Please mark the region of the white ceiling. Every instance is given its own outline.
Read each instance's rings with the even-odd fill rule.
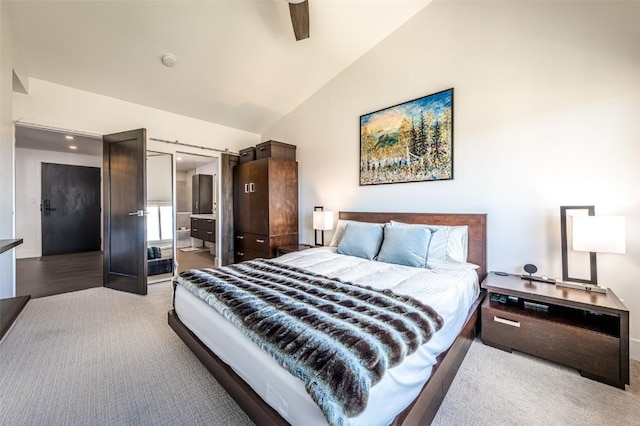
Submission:
[[[103,156],[103,151],[102,138],[48,130],[39,129],[16,125],[15,130],[15,139],[17,148],[21,148],[62,152],[77,154],[96,156]],[[74,138],[72,140],[66,139],[67,135]],[[75,149],[70,148],[73,145]]]
[[[287,4],[284,0],[135,1],[1,1],[6,4],[19,54],[28,76],[260,134],[290,112],[370,49],[426,6],[432,0],[310,0],[310,39],[297,42],[294,37]],[[168,53],[175,55],[178,63],[170,69],[161,63],[161,56]]]
[[[193,170],[203,165],[210,164],[216,160],[211,157],[204,156],[192,154],[177,152],[176,155],[176,171],[181,172]]]
[[[49,129],[41,129],[17,125],[15,130],[16,148],[53,151],[94,156],[103,156],[103,151],[102,138],[96,136],[80,135],[75,133],[54,131]],[[201,155],[178,152],[176,154],[176,168],[177,172],[194,170],[198,167],[215,162],[215,158]],[[171,155],[173,154],[163,153],[147,150],[147,156],[162,155]],[[68,139],[68,135],[74,138],[72,140]],[[74,149],[70,148],[72,146],[76,147]]]

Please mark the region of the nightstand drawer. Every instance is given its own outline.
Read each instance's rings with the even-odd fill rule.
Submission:
[[[491,302],[487,297],[482,308],[482,339],[485,343],[499,347],[513,349],[566,365],[596,376],[607,377],[620,377],[621,373],[620,362],[621,357],[620,348],[620,339],[614,336],[565,323],[545,319],[539,314],[533,313],[529,315],[523,310]]]

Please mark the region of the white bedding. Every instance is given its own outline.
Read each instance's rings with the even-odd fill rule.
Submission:
[[[469,310],[479,293],[478,277],[474,266],[469,264],[430,264],[431,269],[414,268],[335,254],[335,248],[323,247],[291,253],[274,260],[306,269],[326,276],[339,278],[350,282],[410,295],[433,307],[444,318],[444,326],[425,344],[396,367],[388,370],[382,380],[371,389],[368,406],[358,417],[349,419],[347,425],[386,425],[416,397],[429,377],[437,356],[451,345],[463,325]],[[226,363],[287,421],[294,426],[326,425],[326,421],[321,411],[305,390],[304,383],[279,365],[271,356],[261,350],[238,329],[200,299],[181,286],[176,286],[175,309],[182,322],[225,363]]]

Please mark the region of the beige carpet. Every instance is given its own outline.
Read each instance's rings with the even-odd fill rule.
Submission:
[[[31,300],[0,344],[0,425],[251,425],[250,421],[168,326],[166,316],[171,304],[171,285],[166,282],[152,285],[146,297],[98,288]],[[640,362],[633,363],[633,384],[626,392],[581,377],[575,371],[517,353],[510,354],[474,342],[434,422],[438,425],[640,425]]]
[[[625,391],[583,377],[575,370],[517,352],[510,353],[487,346],[476,340],[472,345],[432,425],[581,425],[640,425],[640,362],[632,361],[632,385]]]
[[[149,294],[144,297],[102,288],[97,288],[32,300],[27,305],[12,328],[0,344],[0,425],[244,425],[252,423],[167,325],[167,313],[171,306],[171,284],[166,282],[149,286]]]

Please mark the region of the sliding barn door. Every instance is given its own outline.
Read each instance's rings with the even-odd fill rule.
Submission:
[[[104,285],[109,288],[143,295],[147,294],[146,229],[145,218],[146,192],[146,129],[130,131],[103,136],[104,204],[105,211],[104,218]]]

